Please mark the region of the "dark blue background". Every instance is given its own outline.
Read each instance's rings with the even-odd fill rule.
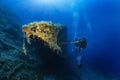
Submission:
[[[81,37],[83,36],[87,38],[87,40],[88,44],[86,49],[81,52],[83,58],[84,64],[85,65],[99,71],[107,73],[111,73],[116,75],[120,75],[120,1],[118,0],[82,0],[81,4],[76,2],[75,5],[77,5],[78,12],[80,16],[79,19],[78,32],[78,36]],[[71,2],[71,4],[64,1],[64,4],[61,5],[61,9],[59,11],[59,8],[49,7],[47,8],[50,8],[48,11],[46,6],[44,9],[44,6],[37,7],[37,9],[34,7],[32,7],[33,4],[27,3],[25,3],[20,0],[1,0],[2,5],[6,6],[19,17],[21,23],[21,27],[24,24],[35,21],[39,21],[43,20],[52,21],[56,23],[60,23],[66,25],[68,29],[68,36],[69,40],[73,40],[74,34],[74,28],[72,25],[72,23],[74,20],[72,13],[72,9],[74,11],[69,5],[73,4]],[[71,49],[75,48],[72,46],[70,46]],[[91,25],[89,26],[88,27],[88,22]],[[74,54],[69,54],[71,55],[75,54],[73,53]],[[29,8],[28,5],[28,4],[29,4]]]

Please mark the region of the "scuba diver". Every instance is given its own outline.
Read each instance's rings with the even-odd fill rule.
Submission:
[[[76,47],[76,51],[75,49],[76,52],[74,53],[77,53],[77,63],[78,61],[77,65],[80,69],[82,66],[82,59],[80,51],[86,48],[87,44],[87,42],[85,38],[84,37],[80,39],[75,39],[74,42],[76,43],[74,43]]]
[[[81,39],[77,38],[73,41],[69,42],[65,42],[61,44],[74,44],[75,46],[75,50],[74,51],[77,55],[77,60],[78,62],[77,64],[81,69],[82,65],[82,61],[80,51],[86,48],[87,44],[86,38],[82,37]]]
[[[85,38],[84,37],[80,39],[75,38],[77,39],[74,40],[75,47],[76,45],[76,51],[77,49],[78,53],[82,50],[86,48],[87,42]]]

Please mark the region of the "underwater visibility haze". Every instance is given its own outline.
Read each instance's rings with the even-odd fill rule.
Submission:
[[[0,80],[120,80],[120,21],[120,0],[0,0]]]

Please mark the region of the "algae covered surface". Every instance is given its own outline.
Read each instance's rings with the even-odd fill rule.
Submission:
[[[48,47],[52,49],[52,50],[57,52],[58,53],[62,52],[62,50],[60,46],[59,45],[59,36],[58,35],[60,34],[60,30],[61,32],[63,28],[66,28],[61,25],[52,23],[53,22],[42,21],[40,22],[36,22],[30,23],[27,25],[23,25],[22,31],[23,31],[26,38],[27,38],[27,42],[30,44],[31,44],[30,40],[31,36],[33,38],[38,38],[40,40],[44,41],[44,44],[48,46],[50,46]]]

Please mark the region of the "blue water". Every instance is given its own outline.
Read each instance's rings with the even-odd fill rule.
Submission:
[[[71,40],[72,40],[77,37],[85,37],[87,40],[87,48],[82,51],[81,52],[83,61],[83,65],[88,67],[89,68],[98,72],[100,72],[107,75],[108,74],[118,76],[120,76],[120,1],[118,0],[45,0],[45,2],[41,0],[1,0],[0,3],[1,4],[9,8],[10,12],[11,11],[17,15],[20,21],[22,27],[23,24],[26,24],[35,21],[40,21],[42,20],[51,21],[55,23],[59,23],[63,24],[67,27],[68,31],[68,39]],[[70,56],[74,55],[74,53],[71,53],[74,46],[70,45],[69,47],[68,45],[69,50],[68,53]],[[71,57],[71,61],[72,60],[74,60],[74,57]],[[76,63],[78,62],[72,61]]]

